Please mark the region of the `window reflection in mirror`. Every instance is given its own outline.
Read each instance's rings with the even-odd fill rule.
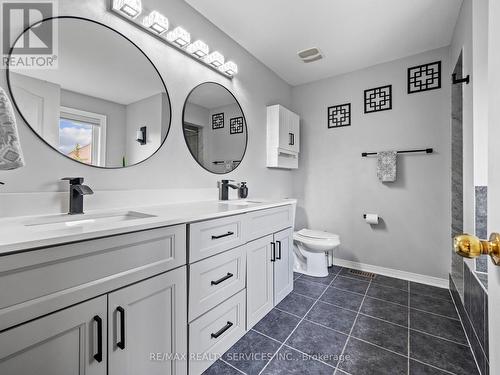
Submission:
[[[247,144],[247,131],[246,120],[239,104],[231,92],[223,86],[216,83],[208,82],[200,85],[192,90],[185,102],[183,116],[183,126],[186,143],[193,157],[202,167],[211,172],[218,174],[228,173],[238,167],[244,156]]]
[[[137,164],[148,158],[160,148],[169,131],[171,111],[170,103],[163,80],[149,58],[136,46],[121,34],[97,22],[75,17],[61,17],[42,21],[57,23],[58,34],[57,45],[57,67],[52,69],[10,67],[8,73],[9,86],[14,103],[27,123],[42,139],[60,153],[76,161],[93,166],[111,168]],[[137,141],[137,131],[145,125],[147,131],[146,145]],[[15,43],[22,43],[22,35]]]

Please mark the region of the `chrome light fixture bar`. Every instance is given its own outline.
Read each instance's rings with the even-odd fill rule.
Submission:
[[[180,26],[175,27],[173,30],[169,30],[169,21],[166,16],[155,10],[153,10],[148,13],[142,8],[142,4],[141,0],[111,0],[111,11],[117,15],[155,36],[160,40],[182,52],[207,67],[229,79],[238,73],[238,67],[234,62],[230,61],[225,62],[225,57],[220,52],[216,51],[209,54],[209,46],[201,40],[197,40],[191,44],[191,36],[189,32]],[[142,13],[147,13],[145,17],[138,17]]]

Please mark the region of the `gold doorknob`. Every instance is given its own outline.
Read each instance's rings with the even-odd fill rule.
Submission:
[[[457,254],[463,257],[470,258],[476,258],[483,254],[489,255],[495,265],[500,265],[500,234],[496,233],[491,233],[489,240],[482,240],[475,236],[467,234],[464,234],[454,237],[454,249]]]

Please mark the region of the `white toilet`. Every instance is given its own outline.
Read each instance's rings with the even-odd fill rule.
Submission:
[[[328,253],[332,253],[334,249],[340,245],[340,239],[338,235],[326,232],[307,229],[303,229],[297,232],[294,232],[293,236],[294,240],[294,272],[296,272],[316,277],[324,277],[328,275]]]

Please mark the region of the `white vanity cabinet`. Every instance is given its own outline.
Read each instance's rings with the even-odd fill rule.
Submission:
[[[108,341],[109,375],[134,375],[138,374],[159,375],[171,374],[184,375],[187,370],[187,361],[166,357],[170,355],[182,355],[187,353],[187,321],[186,268],[182,267],[177,269],[108,294]]]
[[[298,160],[300,149],[300,116],[281,105],[273,105],[267,107],[267,166],[273,168],[277,168],[294,169],[298,168]]]
[[[0,375],[67,375],[71,374],[86,375],[107,375],[107,361],[106,340],[107,320],[106,316],[107,306],[107,296],[102,296],[30,322],[0,333]]]
[[[250,329],[270,311],[275,306],[293,290],[293,262],[292,247],[293,241],[292,237],[293,231],[291,227],[251,242],[247,244],[247,259],[247,330]]]

